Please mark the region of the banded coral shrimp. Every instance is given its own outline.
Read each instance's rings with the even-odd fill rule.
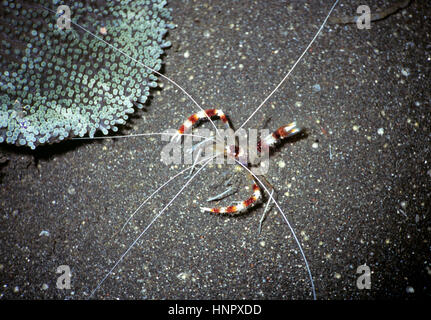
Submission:
[[[220,212],[235,212],[237,208],[242,207],[241,211],[249,206],[249,202],[254,203],[260,196],[262,190],[258,190],[260,185],[268,194],[268,203],[273,202],[282,215],[286,223],[289,227],[301,253],[303,259],[308,273],[312,291],[313,298],[316,298],[314,283],[309,266],[301,245],[298,240],[296,235],[282,210],[279,205],[274,199],[273,195],[257,176],[252,173],[245,165],[236,160],[234,160],[251,174],[253,175],[255,183],[253,186],[254,194],[248,200],[241,202],[236,206],[229,206],[225,208],[217,208],[211,209],[203,207],[203,211]],[[92,291],[91,296],[95,293],[116,268],[123,259],[146,232],[161,215],[184,189],[202,168],[208,164],[208,160],[186,183],[180,190],[158,214],[154,218],[133,242],[121,256],[110,270],[98,284],[96,288]],[[212,116],[217,116],[227,125],[229,123],[226,117],[220,109],[208,109],[204,111],[192,98],[191,100],[199,107],[200,111],[187,118],[176,134],[183,135],[185,130],[190,129],[197,120],[207,118],[215,128],[218,135],[218,131],[212,120]],[[318,31],[301,55],[296,61],[283,79],[241,126],[239,129],[243,127],[276,91],[280,87],[300,61],[322,30],[328,18],[339,1],[335,1],[329,13],[320,27]],[[287,136],[300,132],[293,123],[291,125],[281,127],[270,136],[271,140],[270,145],[275,145],[281,137]],[[191,99],[190,95],[186,93],[184,89],[168,78],[164,77],[184,92]],[[265,138],[262,142],[267,141]],[[137,212],[135,211],[132,216]]]
[[[396,43],[413,35],[400,26],[395,26],[398,38],[385,38],[383,30],[392,34],[394,26],[375,25],[370,33],[360,32],[352,27],[327,26],[292,76],[262,110],[272,130],[292,118],[278,120],[277,110],[286,104],[295,111],[294,119],[310,130],[310,137],[278,149],[272,160],[270,178],[305,250],[314,277],[318,299],[367,297],[371,292],[357,290],[355,268],[366,261],[374,272],[372,286],[374,295],[385,292],[390,282],[376,263],[407,255],[384,242],[389,239],[395,244],[402,244],[401,239],[390,235],[389,222],[399,226],[399,237],[408,234],[414,239],[414,233],[401,223],[406,217],[396,213],[397,198],[411,196],[413,191],[399,187],[389,168],[380,170],[379,163],[393,161],[389,155],[373,148],[367,141],[368,134],[385,151],[384,143],[393,144],[374,132],[380,127],[408,132],[418,136],[421,129],[414,132],[414,122],[424,123],[416,111],[408,111],[412,125],[390,126],[392,117],[379,117],[380,109],[369,114],[365,106],[379,104],[378,95],[392,101],[379,81],[381,65],[386,66],[386,53],[379,37]],[[170,201],[166,195],[178,191],[179,185],[171,185],[134,218],[132,226],[115,238],[111,238],[128,216],[154,188],[168,180],[174,173],[160,165],[160,151],[166,143],[155,137],[106,140],[102,143],[91,143],[39,162],[39,171],[21,169],[20,175],[5,176],[7,197],[2,198],[2,208],[14,208],[3,215],[2,273],[9,286],[1,289],[6,297],[85,298],[138,233],[160,209],[160,203]],[[218,181],[215,170],[198,177],[189,190],[190,196],[182,195],[152,228],[96,293],[97,298],[310,298],[309,281],[297,248],[278,214],[272,209],[260,237],[255,234],[262,208],[240,218],[222,218],[200,213],[199,208],[213,192],[208,181]],[[249,106],[255,106],[266,97],[273,85],[285,75],[286,70],[277,66],[290,66],[317,29],[330,4],[318,2],[305,5],[301,2],[281,7],[278,2],[264,2],[234,9],[223,1],[216,4],[203,2],[171,3],[176,21],[181,26],[170,35],[176,38],[166,61],[165,74],[182,84],[194,95],[199,94],[201,105],[223,109],[238,127],[249,115]],[[134,120],[134,132],[156,132],[163,128],[176,128],[193,110],[178,90],[164,82],[164,90],[155,94],[149,113],[144,113],[142,121]],[[72,273],[71,290],[58,290],[55,286],[57,266],[70,265]],[[393,51],[388,61],[406,61],[403,54]],[[390,18],[396,22],[410,20],[408,12]],[[414,202],[407,205],[410,210],[426,200],[419,194]],[[393,276],[400,273],[401,263],[386,271]],[[258,48],[253,36],[270,44]],[[401,73],[392,67],[388,82]],[[268,30],[259,34],[254,28],[267,24]],[[274,22],[281,17],[290,22],[282,26]],[[409,98],[397,98],[396,105],[410,102]],[[313,94],[313,85],[319,83],[322,91]],[[379,179],[386,179],[393,186],[391,191]],[[262,115],[252,119],[251,126],[260,123]],[[50,232],[50,236],[39,235],[43,229]],[[231,72],[226,77],[226,70],[243,70],[239,73]],[[329,161],[329,143],[331,147],[333,163]],[[416,148],[419,159],[426,155]],[[340,85],[340,74],[344,75],[345,81]],[[409,161],[405,158],[401,170]]]
[[[181,272],[183,273],[178,273],[181,274],[187,274],[187,272]],[[183,114],[182,116],[184,116]],[[261,243],[262,245],[262,242]]]

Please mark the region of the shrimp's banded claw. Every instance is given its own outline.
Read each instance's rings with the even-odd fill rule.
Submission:
[[[290,137],[302,131],[302,129],[298,127],[297,128],[296,122],[293,122],[285,126],[283,126],[279,128],[271,134],[266,137],[258,142],[257,147],[258,152],[261,152],[264,146],[271,147],[272,147],[282,140],[282,139]]]
[[[193,126],[196,123],[200,120],[210,119],[215,116],[219,117],[221,121],[225,124],[226,128],[229,129],[230,127],[229,121],[223,111],[218,109],[207,109],[191,115],[181,126],[178,130],[177,132],[180,136],[189,131]]]
[[[248,199],[238,203],[237,205],[233,205],[225,207],[215,208],[211,208],[201,207],[202,212],[209,212],[217,214],[226,214],[235,215],[240,213],[246,210],[250,207],[257,203],[257,202],[262,196],[261,191],[259,186],[256,183],[252,185],[253,191],[253,195],[249,198]]]

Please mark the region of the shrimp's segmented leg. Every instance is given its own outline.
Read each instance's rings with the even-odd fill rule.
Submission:
[[[250,207],[254,205],[262,196],[262,194],[259,186],[255,183],[254,183],[252,187],[253,189],[253,195],[249,198],[246,200],[241,202],[236,205],[226,206],[228,207],[212,208],[208,208],[202,207],[201,210],[205,212],[211,212],[217,214],[226,214],[235,215],[240,213],[246,210]]]
[[[213,201],[220,200],[224,198],[237,192],[237,187],[235,187],[238,183],[238,177],[235,175],[231,175],[229,178],[225,179],[227,174],[230,172],[226,171],[220,175],[223,178],[224,182],[223,181],[223,186],[228,187],[227,190],[226,190],[219,194],[211,197],[206,200],[207,201]],[[217,185],[213,185],[210,187],[214,187]]]
[[[236,192],[236,189],[234,187],[230,186],[230,187],[221,193],[217,195],[211,197],[206,200],[207,201],[211,201],[220,200],[228,196],[229,196],[235,192]]]
[[[183,134],[188,132],[193,126],[196,123],[200,120],[203,120],[217,116],[220,118],[220,119],[225,125],[227,129],[231,128],[228,120],[226,116],[221,109],[206,109],[206,110],[200,111],[199,112],[192,115],[185,121],[177,131],[177,132],[172,138],[172,140],[176,139],[179,140],[179,139]]]
[[[285,126],[283,126],[279,128],[271,134],[266,137],[258,142],[257,147],[257,151],[260,153],[265,146],[271,147],[275,146],[278,142],[285,138],[290,137],[298,133],[302,130],[301,128],[297,127],[296,122],[293,122]]]

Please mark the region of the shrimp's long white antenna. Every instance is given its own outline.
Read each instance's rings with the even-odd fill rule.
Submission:
[[[179,172],[175,175],[169,178],[169,180],[167,181],[158,188],[149,196],[144,200],[141,204],[132,214],[123,225],[120,231],[121,233],[127,224],[133,217],[141,208],[148,201],[163,188],[173,180],[177,177],[183,174],[190,169],[196,166],[196,165],[206,161],[209,158],[204,158],[202,159],[201,159],[196,163]]]
[[[311,284],[313,296],[313,299],[316,300],[316,295],[314,282],[309,265],[304,252],[300,243],[294,231],[285,214],[282,210],[278,203],[274,198],[267,188],[261,181],[252,171],[239,161],[235,158],[234,160],[245,169],[257,180],[267,193],[269,195],[270,199],[269,201],[273,201],[280,213],[281,213],[284,220],[288,226],[297,244],[300,251],[306,267],[309,277]]]
[[[324,20],[321,26],[311,41],[297,60],[291,68],[286,75],[270,94],[266,97],[263,101],[249,117],[237,130],[236,132],[242,128],[260,109],[266,102],[279,88],[289,76],[300,61],[314,42],[320,33],[323,29],[332,12],[336,6],[339,1],[340,0],[336,0],[325,19]]]
[[[76,23],[69,18],[65,16],[63,18],[70,22],[100,41],[104,43],[116,51],[127,57],[136,63],[146,68],[152,72],[167,80],[180,89],[201,111],[205,111],[188,92],[182,87],[173,80],[139,61],[129,55],[106,41],[90,31],[77,23]],[[216,126],[209,116],[207,115],[207,117],[214,127],[218,135],[220,136],[219,132]],[[38,5],[51,13],[57,14],[58,13],[42,5]]]
[[[147,226],[120,257],[115,264],[98,284],[94,290],[90,294],[89,298],[91,298],[109,276],[129,252],[141,238],[146,232],[163,213],[171,204],[182,192],[187,186],[203,168],[205,168],[208,163],[220,154],[218,153],[210,157],[197,171],[183,186],[175,195],[169,202],[152,220]]]
[[[85,140],[106,139],[124,138],[135,137],[146,136],[163,135],[174,136],[178,134],[177,132],[159,132],[155,133],[143,133],[137,134],[123,135],[111,136],[89,137],[74,137],[70,139],[72,140]],[[215,139],[211,138],[213,137],[202,136],[200,135],[183,133],[182,135],[184,136],[188,136],[202,138],[210,141]]]

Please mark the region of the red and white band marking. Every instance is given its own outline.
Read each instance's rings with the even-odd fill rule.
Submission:
[[[262,196],[261,191],[258,185],[256,183],[252,186],[253,190],[253,194],[251,197],[237,205],[233,205],[225,207],[215,208],[210,208],[202,207],[201,209],[202,211],[211,212],[217,214],[238,214],[246,210],[250,207],[254,205]]]
[[[271,134],[266,137],[262,140],[258,142],[257,147],[258,152],[261,152],[263,146],[266,145],[270,147],[274,146],[276,143],[285,138],[290,137],[300,132],[302,130],[296,126],[296,122],[293,122],[285,126],[283,126],[279,128]]]
[[[192,127],[197,121],[206,119],[211,118],[215,116],[218,116],[227,127],[228,128],[230,128],[230,126],[227,118],[223,111],[218,109],[206,109],[208,110],[200,111],[190,116],[183,124],[178,130],[178,134],[182,135],[192,128]]]

